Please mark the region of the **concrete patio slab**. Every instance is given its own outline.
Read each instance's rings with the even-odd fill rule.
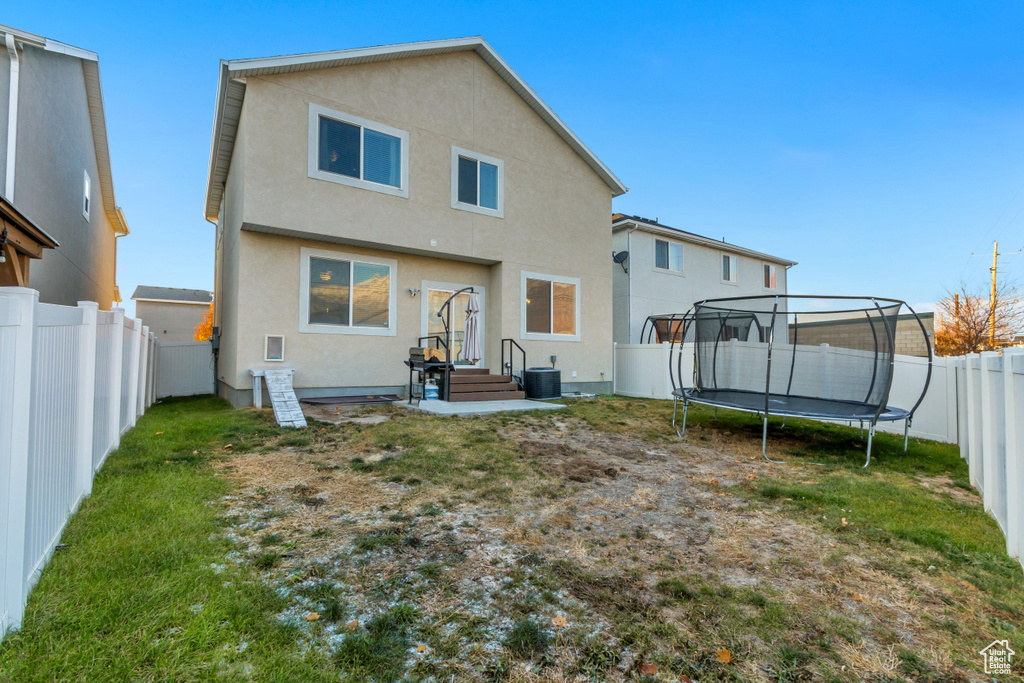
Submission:
[[[439,415],[479,415],[513,411],[548,410],[564,409],[566,405],[526,399],[513,400],[474,401],[470,402],[449,402],[437,400],[425,400],[417,404],[410,405],[406,400],[396,402],[394,405]]]

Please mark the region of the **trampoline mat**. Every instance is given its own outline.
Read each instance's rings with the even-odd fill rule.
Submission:
[[[869,421],[874,419],[878,406],[850,401],[831,400],[822,398],[768,394],[768,413],[774,415],[839,420]],[[706,390],[687,389],[675,392],[677,396],[684,397],[689,401],[697,403],[752,412],[763,413],[765,409],[765,394],[761,393],[735,390]],[[887,406],[876,418],[880,421],[904,420],[909,414],[908,410]]]

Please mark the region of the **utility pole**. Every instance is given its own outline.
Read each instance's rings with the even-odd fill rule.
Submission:
[[[996,289],[997,283],[996,279],[997,273],[998,242],[994,241],[993,256],[993,264],[991,270],[991,282],[990,307],[989,328],[989,343],[990,349],[996,349]]]

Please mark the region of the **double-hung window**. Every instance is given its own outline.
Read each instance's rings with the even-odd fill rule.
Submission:
[[[655,241],[655,267],[659,269],[667,270],[679,273],[683,273],[683,245],[677,242],[673,242],[657,239]]]
[[[90,220],[91,210],[91,179],[87,170],[84,172],[83,193],[83,197],[82,212],[83,216],[87,221]]]
[[[395,336],[396,286],[396,260],[381,259],[325,250],[301,248],[301,270],[300,332]]]
[[[572,341],[580,341],[580,280],[576,278],[538,274],[523,271],[521,277],[522,296],[521,319],[521,338],[526,339],[538,339]]]
[[[310,103],[309,108],[309,148],[308,173],[310,177],[408,198],[408,160],[409,136],[407,132]]]
[[[502,160],[452,146],[451,155],[451,208],[502,218],[504,193],[503,189],[504,175],[504,165]]]
[[[767,264],[763,264],[764,276],[764,288],[772,290],[777,289],[777,271],[775,265]]]
[[[738,260],[736,256],[727,254],[722,254],[722,281],[729,283],[738,283]]]

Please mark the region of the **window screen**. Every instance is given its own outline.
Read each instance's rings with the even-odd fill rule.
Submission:
[[[723,255],[722,258],[722,278],[724,281],[735,282],[737,281],[737,260],[735,256]]]
[[[356,178],[360,178],[360,156],[361,150],[360,127],[321,116],[320,120],[319,149],[319,169],[325,171]]]
[[[478,162],[476,160],[458,157],[458,201],[466,204],[477,205],[477,166]]]
[[[479,206],[496,210],[498,206],[498,170],[497,166],[484,162],[479,162]]]
[[[359,263],[353,263],[354,282],[352,326],[388,328],[389,320],[390,280],[390,267],[383,265]]]
[[[764,267],[764,287],[770,289],[776,289],[777,285],[777,275],[776,266],[765,264]]]
[[[397,137],[382,133],[368,128],[364,128],[364,135],[365,151],[363,163],[363,179],[399,188],[401,184],[401,140]]]
[[[552,333],[559,334],[575,335],[576,331],[576,288],[574,284],[555,282],[553,286],[553,318]]]

